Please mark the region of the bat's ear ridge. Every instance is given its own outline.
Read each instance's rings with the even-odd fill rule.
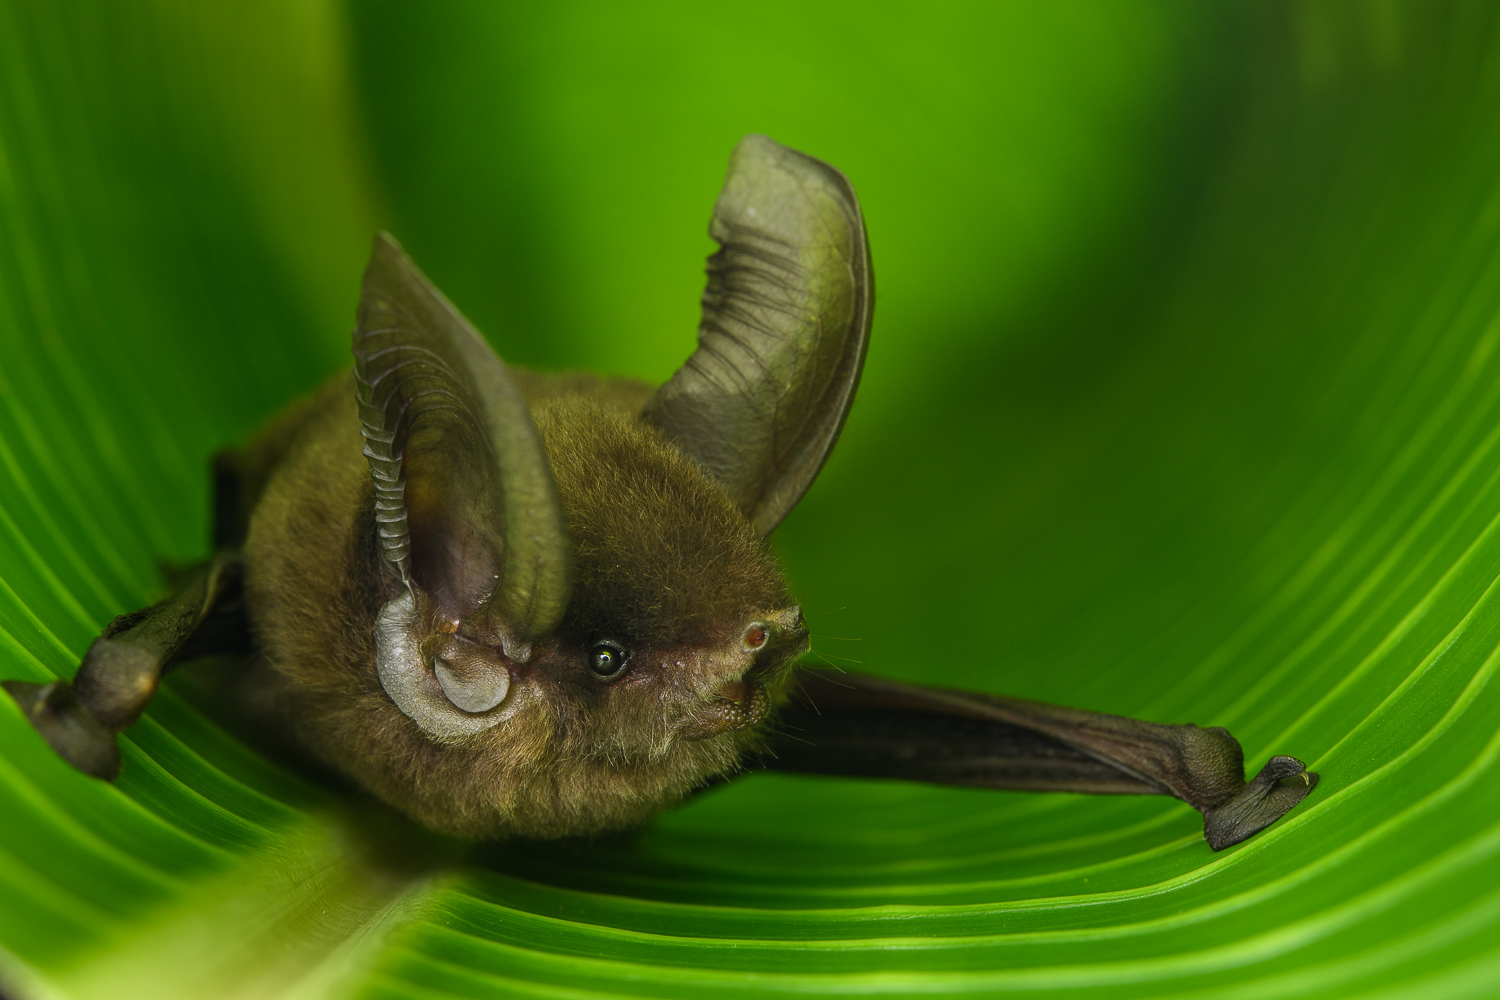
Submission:
[[[709,229],[721,248],[709,258],[696,353],[645,405],[641,417],[664,431],[721,483],[762,536],[772,531],[808,488],[830,452],[851,406],[864,362],[873,307],[873,281],[865,229],[858,201],[848,180],[832,166],[759,135],[749,135],[737,145]]]
[[[419,587],[452,615],[485,613],[509,643],[525,644],[554,630],[566,608],[573,569],[568,531],[542,440],[521,394],[492,348],[421,272],[388,233],[377,234],[364,278],[353,341],[357,394],[367,457],[375,489],[376,518],[382,557],[389,570],[409,588]]]

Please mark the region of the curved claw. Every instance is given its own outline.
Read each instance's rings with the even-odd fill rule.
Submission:
[[[1287,755],[1279,755],[1271,758],[1255,778],[1248,782],[1238,794],[1215,808],[1204,810],[1204,836],[1214,850],[1218,851],[1237,844],[1270,825],[1297,805],[1316,787],[1320,775],[1306,771],[1303,761]]]
[[[120,756],[113,731],[102,724],[79,702],[70,683],[64,680],[57,680],[47,684],[13,681],[0,682],[39,733],[60,756],[82,772],[106,780],[113,780],[120,771]]]

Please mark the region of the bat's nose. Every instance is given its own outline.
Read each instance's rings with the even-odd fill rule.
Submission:
[[[803,644],[807,641],[808,629],[802,610],[799,606],[794,606],[776,614],[774,618],[778,634],[778,645],[796,645]]]
[[[805,634],[807,630],[805,619],[799,604],[782,613],[787,616],[789,620],[787,627],[789,631],[799,634]]]

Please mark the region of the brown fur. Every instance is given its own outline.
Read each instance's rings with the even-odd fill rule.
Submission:
[[[727,657],[748,617],[776,612],[788,604],[785,586],[765,547],[727,497],[693,462],[632,415],[641,384],[520,376],[549,452],[575,552],[575,585],[567,614],[557,635],[536,644],[531,697],[508,721],[454,745],[433,742],[384,694],[374,665],[373,620],[396,586],[380,569],[373,531],[372,496],[350,376],[345,372],[300,405],[296,432],[277,425],[278,450],[285,448],[252,514],[246,550],[247,601],[258,642],[283,684],[278,702],[294,733],[310,750],[389,803],[430,827],[466,836],[557,836],[592,833],[634,826],[713,776],[731,772],[755,737],[752,729],[699,733],[725,710],[712,691],[731,675]],[[633,651],[630,668],[615,682],[603,683],[586,669],[586,649],[606,637]],[[793,649],[767,655],[755,670],[772,698]]]

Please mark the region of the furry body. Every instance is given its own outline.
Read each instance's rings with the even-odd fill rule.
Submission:
[[[373,518],[373,491],[362,445],[352,379],[346,371],[291,409],[245,450],[248,482],[266,482],[251,504],[245,552],[246,603],[256,641],[279,680],[276,705],[306,749],[425,825],[462,836],[563,836],[627,828],[678,801],[709,778],[732,772],[755,738],[749,726],[704,734],[703,716],[726,710],[712,691],[728,677],[712,657],[747,616],[774,612],[789,603],[780,573],[746,519],[695,464],[634,414],[650,388],[630,381],[515,373],[544,438],[574,545],[576,584],[562,627],[535,651],[526,699],[505,723],[458,742],[435,742],[393,704],[377,678],[372,631],[376,613],[400,588],[379,565]],[[567,666],[588,644],[607,635],[649,659],[609,686]],[[764,698],[775,698],[789,655],[757,666]]]

